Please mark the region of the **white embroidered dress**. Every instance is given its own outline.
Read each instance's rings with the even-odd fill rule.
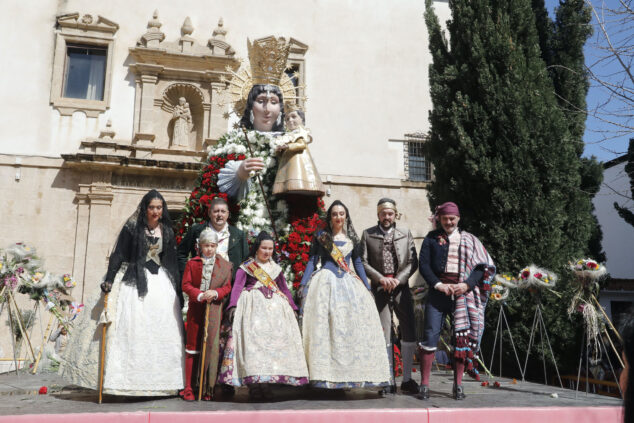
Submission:
[[[303,343],[310,375],[310,382],[313,386],[333,389],[384,386],[390,382],[390,372],[383,332],[378,312],[372,295],[361,280],[342,270],[329,258],[311,277],[303,306]],[[351,260],[353,243],[349,239],[345,242],[334,241],[352,269]]]
[[[100,320],[110,320],[106,335],[106,354],[104,374],[104,394],[143,396],[158,396],[173,395],[184,387],[184,337],[180,305],[168,275],[161,266],[156,275],[145,269],[148,291],[144,297],[139,297],[136,286],[121,283],[127,266],[123,265],[117,274],[108,298],[107,318],[103,313],[104,309],[103,295],[100,293],[87,304],[85,313],[80,316],[70,337],[68,347],[60,363],[59,373],[67,380],[76,385],[98,390],[99,355],[101,332]],[[148,252],[148,259],[157,260],[161,248]],[[159,239],[158,245],[163,246]]]

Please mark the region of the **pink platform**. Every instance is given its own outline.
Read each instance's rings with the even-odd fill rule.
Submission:
[[[211,421],[224,421],[235,423],[385,423],[393,422],[404,423],[452,423],[457,422],[480,423],[502,422],[523,423],[592,423],[596,422],[607,423],[622,421],[622,407],[536,407],[534,408],[478,408],[386,409],[304,410],[222,411],[190,412],[158,412],[53,414],[0,416],[0,423],[37,423],[41,422],[52,423],[175,423],[183,422],[190,423],[207,423]]]

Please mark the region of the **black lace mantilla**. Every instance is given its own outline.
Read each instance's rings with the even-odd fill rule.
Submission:
[[[145,228],[137,228],[136,218],[130,218],[123,227],[117,240],[116,245],[110,257],[105,281],[112,283],[122,265],[127,262],[128,266],[122,282],[137,286],[139,297],[147,295],[147,280],[144,269],[148,268],[147,255],[152,237],[145,234]],[[162,225],[161,229],[163,246],[160,256],[161,265],[167,273],[181,303],[183,305],[182,291],[179,276],[175,237],[171,228]],[[149,270],[153,273],[158,273],[158,267]]]

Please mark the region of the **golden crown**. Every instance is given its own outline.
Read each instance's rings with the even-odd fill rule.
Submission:
[[[247,38],[248,53],[252,75],[252,84],[268,84],[280,86],[280,80],[287,66],[287,61],[290,49],[290,44],[282,37],[276,39],[273,35],[250,42]]]
[[[235,73],[229,66],[225,69],[232,77],[229,83],[226,99],[218,104],[223,107],[227,104],[233,104],[233,112],[240,117],[245,109],[249,92],[254,85],[261,84],[268,84],[278,86],[282,92],[285,110],[305,101],[305,97],[298,95],[298,90],[305,88],[301,86],[296,86],[286,72],[290,45],[283,37],[268,36],[251,42],[247,39],[249,66],[243,66]],[[222,81],[227,82],[223,76]],[[224,118],[229,118],[227,113]]]

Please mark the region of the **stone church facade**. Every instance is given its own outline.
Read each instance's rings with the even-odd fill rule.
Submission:
[[[411,228],[419,241],[429,228],[426,189],[431,170],[420,153],[430,107],[427,71],[431,58],[427,50],[427,37],[423,18],[424,2],[418,0],[355,2],[325,0],[310,4],[280,0],[265,2],[238,1],[138,2],[71,0],[45,3],[29,10],[17,1],[0,16],[6,57],[0,72],[0,90],[3,94],[0,109],[0,181],[3,209],[0,225],[0,246],[21,240],[36,247],[51,272],[73,274],[78,283],[73,294],[80,301],[97,291],[120,227],[135,208],[143,194],[154,187],[164,194],[173,218],[177,218],[191,190],[207,150],[233,124],[223,103],[230,70],[237,70],[246,55],[246,40],[270,35],[283,36],[292,43],[288,66],[308,101],[306,105],[307,124],[315,139],[310,148],[327,190],[326,205],[338,198],[349,205],[357,231],[376,223],[375,203],[382,196],[395,198],[404,216],[400,223]],[[176,109],[187,102],[187,122],[176,130]],[[435,2],[440,18],[446,20],[449,12],[446,1]]]

